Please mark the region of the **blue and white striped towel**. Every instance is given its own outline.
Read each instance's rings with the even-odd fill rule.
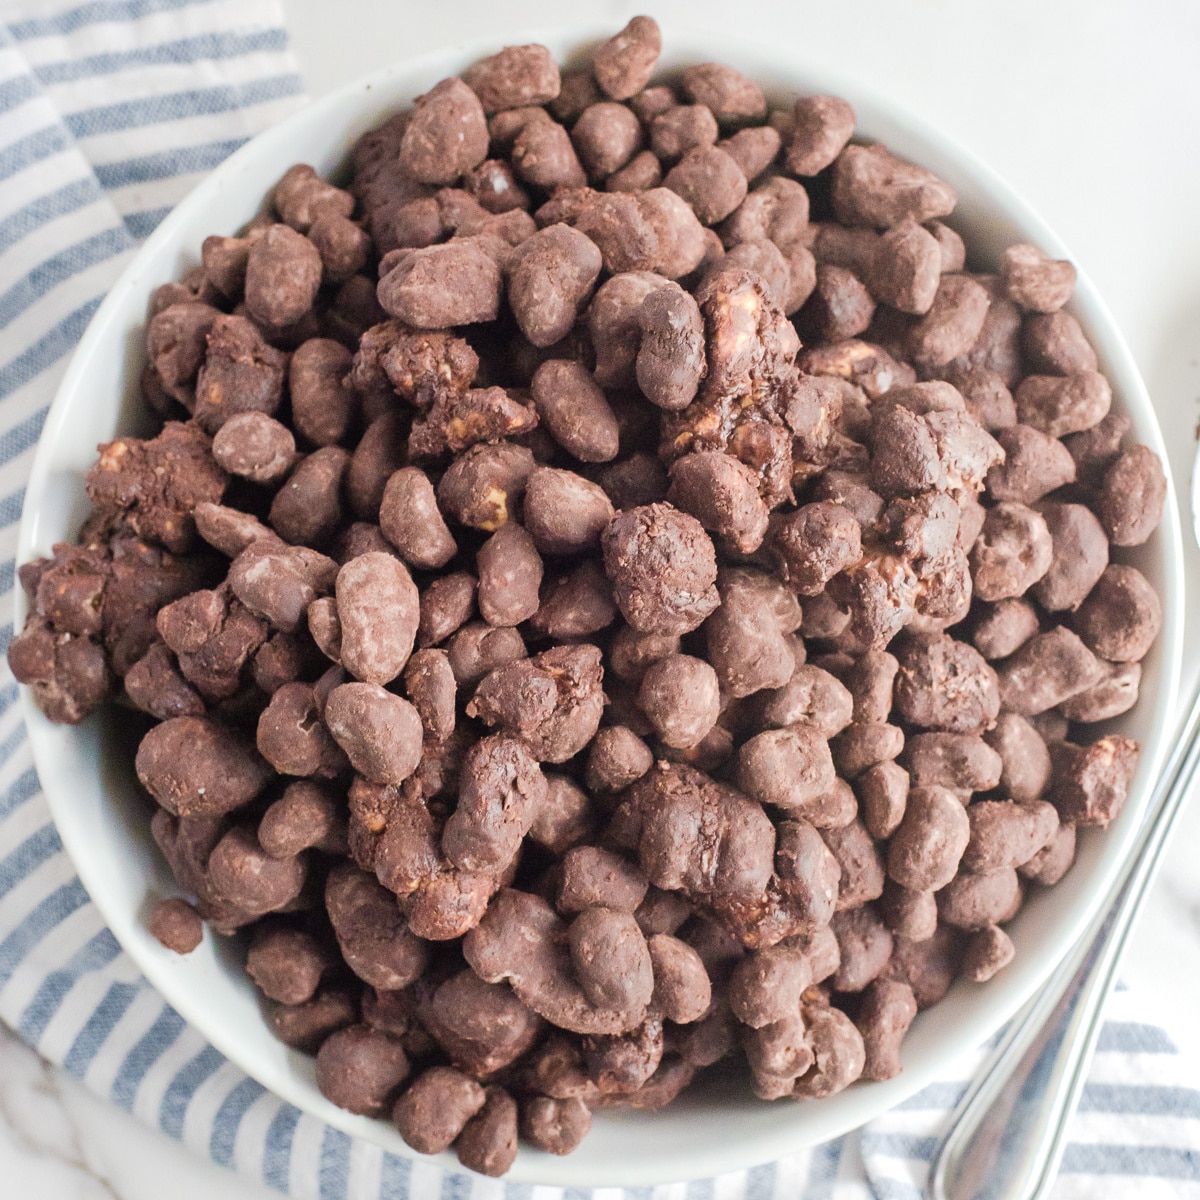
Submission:
[[[302,104],[302,84],[290,55],[278,0],[95,0],[71,7],[45,6],[0,25],[0,589],[4,614],[11,614],[17,524],[35,442],[70,351],[107,290],[142,239],[200,177],[246,139]],[[45,1056],[121,1107],[212,1158],[301,1200],[567,1200],[562,1189],[510,1185],[409,1163],[323,1125],[265,1092],[192,1032],[147,984],[104,926],[65,855],[38,787],[11,676],[0,667],[0,1017]],[[1188,1065],[1161,1028],[1147,1024],[1133,993],[1119,992],[1111,1000],[1107,1024],[1057,1185],[1058,1198],[1200,1195],[1200,1096]],[[572,1194],[577,1200],[840,1200],[844,1197],[916,1200],[948,1113],[978,1060],[977,1055],[956,1073],[854,1135],[771,1165],[699,1183]]]

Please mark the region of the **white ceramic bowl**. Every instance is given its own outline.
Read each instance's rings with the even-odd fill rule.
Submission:
[[[1018,951],[1014,965],[984,987],[959,982],[942,1004],[918,1017],[904,1045],[904,1072],[887,1083],[859,1084],[823,1102],[763,1104],[728,1080],[700,1086],[661,1114],[601,1114],[579,1151],[563,1159],[523,1149],[509,1177],[516,1181],[583,1186],[636,1185],[705,1176],[771,1160],[854,1129],[938,1077],[958,1055],[988,1038],[1032,994],[1081,933],[1094,913],[1140,822],[1171,721],[1177,679],[1182,616],[1179,521],[1171,488],[1163,525],[1149,544],[1126,556],[1147,574],[1164,600],[1165,628],[1145,666],[1140,704],[1116,725],[1144,743],[1141,763],[1127,808],[1108,831],[1084,830],[1075,867],[1058,888],[1033,894],[1010,929]],[[310,162],[322,173],[338,169],[354,139],[433,84],[500,46],[490,43],[451,47],[390,68],[329,96],[243,147],[201,184],[157,229],[111,291],[82,340],[49,415],[28,488],[19,547],[22,562],[73,536],[87,508],[82,484],[98,443],[137,428],[142,325],[150,291],[196,264],[202,238],[214,232],[231,234],[257,211],[273,185],[293,162]],[[349,1114],[325,1101],[315,1086],[312,1060],[285,1048],[270,1035],[237,955],[210,936],[186,959],[167,952],[145,931],[144,918],[149,900],[176,888],[148,833],[147,809],[125,756],[108,752],[112,739],[99,719],[76,729],[49,724],[25,694],[23,699],[37,767],[65,846],[116,937],[169,1002],[231,1060],[278,1095],[351,1134],[370,1139],[403,1156],[413,1155],[389,1125]],[[1058,258],[1066,249],[1028,206],[967,152],[881,99],[786,50],[666,31],[663,71],[716,58],[754,76],[781,103],[798,92],[828,92],[846,97],[857,108],[860,135],[881,140],[955,184],[961,201],[951,223],[965,235],[975,268],[993,268],[1004,246],[1030,241]],[[1167,459],[1153,410],[1125,343],[1088,279],[1081,274],[1072,307],[1095,346],[1121,411],[1131,417],[1136,437]],[[611,29],[515,33],[510,42],[544,41],[562,63]]]

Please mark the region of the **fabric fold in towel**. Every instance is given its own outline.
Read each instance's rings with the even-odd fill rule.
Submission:
[[[69,355],[104,295],[146,236],[198,180],[246,140],[303,105],[303,89],[277,0],[96,0],[74,5],[39,5],[0,24],[0,567],[4,644],[10,639],[17,529],[34,447]],[[632,1189],[533,1188],[444,1171],[426,1160],[411,1161],[339,1132],[268,1093],[203,1041],[150,987],[107,929],[64,852],[38,785],[13,678],[0,666],[0,1017],[49,1060],[119,1107],[222,1164],[301,1200],[439,1200],[443,1197],[519,1200],[801,1200],[918,1200],[950,1111],[986,1051],[969,1057],[958,1070],[852,1135],[780,1161],[710,1180]],[[1121,990],[1110,999],[1107,1023],[1071,1133],[1056,1198],[1200,1195],[1200,1100],[1194,1069],[1162,1028],[1146,1021],[1137,993]]]

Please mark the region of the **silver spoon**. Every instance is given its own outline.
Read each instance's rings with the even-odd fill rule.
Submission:
[[[1113,983],[1128,936],[1149,891],[1169,837],[1200,769],[1200,682],[1192,694],[1168,761],[1154,788],[1145,821],[1096,921],[1042,989],[1013,1020],[984,1073],[971,1085],[956,1110],[950,1132],[933,1163],[929,1186],[932,1200],[1043,1200],[1054,1182],[1062,1159],[1067,1128],[1077,1105],[1101,1027],[1103,1005]],[[1200,545],[1200,451],[1193,467],[1191,510],[1194,536]]]

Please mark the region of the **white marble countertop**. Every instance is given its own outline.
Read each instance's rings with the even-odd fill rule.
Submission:
[[[1194,216],[1200,192],[1200,6],[1175,0],[849,0],[823,6],[770,0],[660,0],[640,5],[599,0],[445,0],[437,5],[356,0],[284,0],[296,53],[313,96],[402,57],[453,41],[577,20],[619,26],[636,11],[650,11],[661,20],[794,45],[804,57],[827,61],[945,129],[1006,177],[1062,236],[1116,314],[1158,406],[1184,511],[1200,406],[1200,223]],[[159,1200],[168,1179],[173,1200],[261,1200],[272,1192],[235,1179],[98,1101],[0,1031],[0,1191],[16,1200]],[[1200,1063],[1200,1030],[1193,1017],[1200,987],[1200,877],[1193,858],[1200,836],[1200,802],[1191,805],[1136,935],[1123,972]],[[1200,669],[1200,620],[1186,638],[1185,683]],[[1200,596],[1200,551],[1187,539],[1189,597]]]

